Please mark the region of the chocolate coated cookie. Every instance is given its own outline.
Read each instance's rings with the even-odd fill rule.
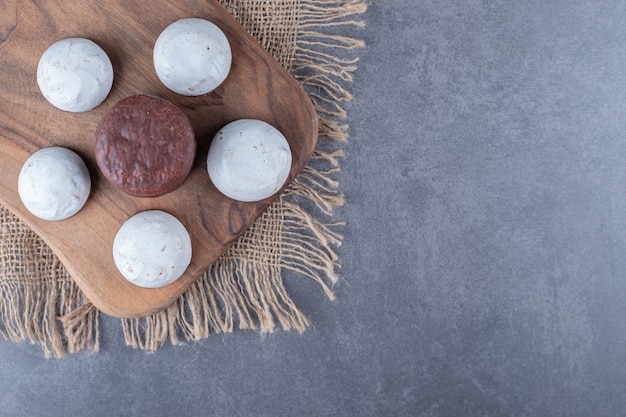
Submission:
[[[104,176],[115,185],[129,194],[142,197],[151,197],[161,195],[174,190],[183,183],[193,166],[196,150],[196,143],[193,130],[184,112],[173,104],[163,99],[151,96],[139,95],[126,98],[114,105],[99,123],[95,136],[95,151],[97,163]]]

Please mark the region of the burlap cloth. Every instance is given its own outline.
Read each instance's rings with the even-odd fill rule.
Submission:
[[[213,333],[230,332],[237,328],[271,332],[278,328],[303,332],[310,323],[290,298],[283,284],[282,271],[289,270],[318,282],[323,291],[332,299],[332,285],[337,282],[339,263],[333,248],[341,244],[340,224],[333,220],[333,208],[344,203],[335,178],[342,157],[341,142],[347,140],[347,127],[342,122],[346,115],[341,103],[352,99],[346,87],[350,83],[357,59],[351,50],[362,46],[362,41],[339,35],[363,24],[357,18],[366,8],[364,0],[219,0],[244,27],[286,68],[299,80],[312,99],[319,115],[320,136],[319,145],[310,163],[291,185],[242,237],[175,303],[163,312],[142,319],[121,320],[126,344],[140,349],[155,350],[165,343],[178,343],[205,338]],[[41,345],[45,355],[58,357],[85,349],[99,350],[99,313],[82,294],[52,250],[31,230],[6,209],[0,206],[0,335],[7,341],[27,341]]]

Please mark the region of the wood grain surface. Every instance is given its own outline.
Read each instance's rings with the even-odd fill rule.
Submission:
[[[257,118],[272,124],[284,133],[292,148],[293,160],[289,182],[305,166],[315,147],[317,139],[317,117],[309,99],[296,81],[214,0],[154,0],[150,2],[121,0],[104,2],[47,0],[39,2],[3,0],[0,18],[0,140],[0,201],[37,232],[56,252],[76,282],[93,304],[107,314],[119,317],[139,317],[162,310],[169,305],[205,271],[253,222],[268,206],[273,198],[255,203],[238,203],[221,195],[210,182],[206,169],[206,156],[212,136],[228,122],[242,118]],[[197,157],[191,175],[180,188],[164,196],[153,198],[138,198],[123,193],[107,182],[97,169],[94,153],[94,135],[98,122],[110,107],[123,98],[135,94],[150,94],[170,100],[184,110],[193,125],[198,143]],[[184,97],[167,90],[158,79],[152,65],[152,47],[160,32],[172,22],[185,17],[205,18],[217,24],[227,35],[233,51],[233,64],[228,79],[215,92],[199,97]],[[118,272],[113,262],[112,243],[118,227],[133,214],[149,209],[160,209],[175,215],[190,231],[193,248],[193,259],[185,275],[171,285],[158,289],[143,289],[127,282]],[[112,91],[106,101],[94,110],[78,114],[60,111],[46,101],[37,87],[36,72],[40,56],[53,42],[68,37],[84,37],[96,42],[107,52],[114,66],[115,77]],[[20,201],[17,191],[17,179],[22,164],[32,152],[46,146],[63,146],[78,152],[88,164],[92,177],[92,194],[83,209],[72,218],[58,222],[45,222],[30,215]]]

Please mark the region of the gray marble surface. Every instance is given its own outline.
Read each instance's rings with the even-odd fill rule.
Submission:
[[[103,318],[101,352],[76,354],[61,360],[44,360],[38,346],[0,342],[0,416],[510,416],[622,416],[626,411],[626,5],[625,1],[527,1],[375,0],[364,17],[368,26],[354,34],[367,41],[353,87],[355,99],[349,106],[351,134],[340,179],[349,203],[336,214],[348,222],[340,252],[343,268],[336,301],[329,301],[314,283],[287,276],[289,291],[315,325],[304,334],[239,332],[149,354],[124,347],[118,321]]]

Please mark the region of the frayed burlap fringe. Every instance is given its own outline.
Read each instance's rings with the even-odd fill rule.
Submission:
[[[359,40],[334,34],[340,27],[356,28],[364,25],[354,17],[366,10],[364,0],[219,0],[237,19],[303,86],[310,96],[319,115],[320,144],[310,163],[289,187],[241,238],[193,285],[171,306],[161,313],[139,319],[121,320],[126,345],[146,350],[155,350],[167,343],[178,344],[205,338],[211,334],[249,328],[266,334],[277,329],[303,331],[311,324],[290,298],[284,285],[281,272],[287,269],[317,282],[330,299],[334,298],[332,287],[338,280],[339,261],[334,249],[341,244],[340,223],[332,223],[332,209],[344,203],[336,178],[343,153],[340,146],[348,137],[343,104],[352,98],[346,87],[351,81],[357,60],[351,51],[364,45]],[[27,340],[41,345],[47,357],[57,357],[84,349],[98,350],[98,312],[83,296],[55,255],[31,230],[5,209],[0,208],[0,336],[11,341]],[[305,205],[314,207],[307,211]]]
[[[29,228],[5,208],[0,207],[0,335],[3,339],[16,342],[26,340],[40,345],[46,357],[58,357],[85,349],[98,350],[98,311],[84,299],[83,295],[51,249]]]
[[[265,333],[273,332],[278,326],[284,330],[303,331],[311,324],[290,298],[283,284],[281,272],[282,268],[294,271],[319,283],[330,299],[335,297],[326,282],[337,283],[338,258],[333,249],[341,243],[341,235],[335,231],[331,225],[323,224],[297,205],[280,196],[281,201],[269,207],[253,227],[246,232],[202,277],[171,306],[163,312],[140,319],[127,319],[122,321],[126,344],[146,350],[156,350],[166,343],[178,344],[203,339],[214,333],[227,333],[237,329],[250,329]]]

